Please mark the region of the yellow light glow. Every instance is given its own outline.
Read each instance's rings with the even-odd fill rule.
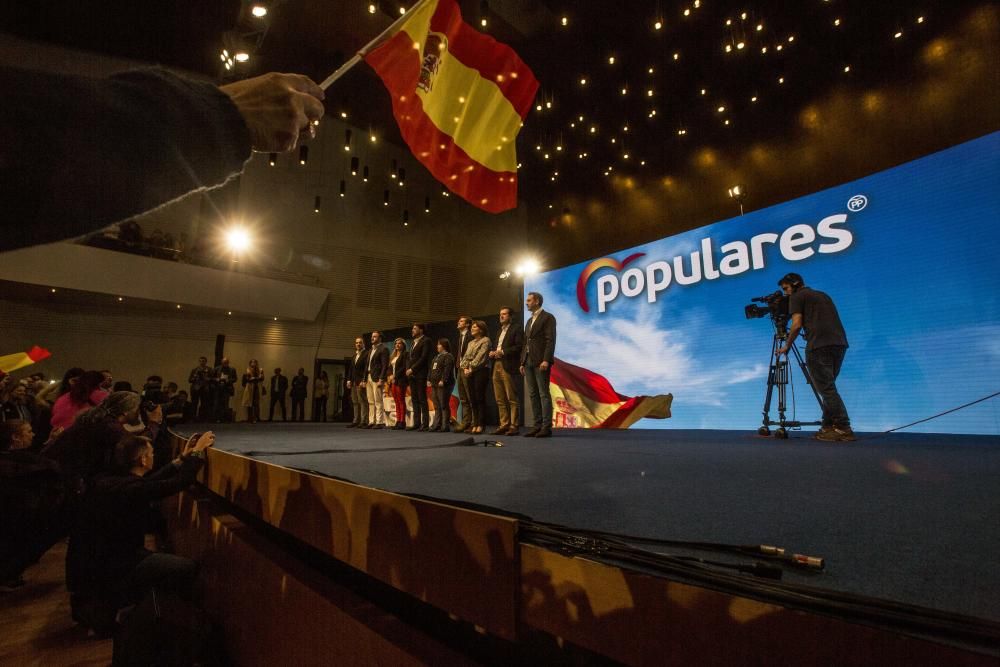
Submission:
[[[261,5],[253,5],[251,12],[254,17],[261,18],[267,15],[267,8]]]
[[[245,52],[236,52],[235,57],[236,61],[241,62],[245,62],[249,60],[249,54]]]
[[[239,227],[232,227],[225,232],[225,241],[230,250],[237,252],[242,252],[249,248],[251,240],[249,234],[245,228]]]
[[[660,30],[663,26],[663,25],[662,21],[657,20],[654,24],[654,29],[656,30]]]
[[[615,64],[615,56],[611,55],[613,56],[609,56],[608,60],[609,64]]]
[[[562,17],[561,18],[561,25],[565,27],[566,26],[568,25],[568,17],[564,16]]]

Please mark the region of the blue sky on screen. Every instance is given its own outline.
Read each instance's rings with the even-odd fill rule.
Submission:
[[[524,290],[543,292],[546,308],[558,318],[557,356],[606,376],[620,394],[674,393],[673,416],[670,420],[643,420],[635,427],[754,429],[760,424],[773,331],[769,318],[746,320],[742,310],[751,299],[777,290],[776,280],[791,270],[803,275],[807,285],[829,293],[837,305],[851,343],[838,384],[856,430],[877,431],[902,426],[1000,390],[1000,132],[837,187],[607,256],[621,262],[634,253],[646,253],[618,271],[605,267],[592,274],[586,284],[587,313],[577,300],[577,282],[590,261],[529,277]],[[916,432],[1000,434],[1000,397],[907,430]],[[820,410],[797,367],[793,371],[796,416],[802,420],[819,420]],[[676,269],[691,277],[694,251],[700,252],[701,279],[678,285]],[[702,255],[708,243],[714,260],[707,267]],[[660,285],[649,302],[651,282]]]

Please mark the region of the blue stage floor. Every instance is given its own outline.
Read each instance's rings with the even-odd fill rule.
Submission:
[[[342,424],[228,424],[216,428],[217,448],[246,454],[284,466],[311,470],[380,489],[480,504],[564,525],[677,540],[779,545],[795,552],[826,557],[827,570],[817,576],[786,572],[785,581],[850,592],[1000,621],[1000,438],[918,434],[862,435],[856,444],[819,443],[803,432],[781,441],[736,431],[557,431],[553,439],[500,438],[504,447],[447,447],[467,437],[463,434],[434,434],[346,429]],[[195,431],[187,424],[176,431]]]

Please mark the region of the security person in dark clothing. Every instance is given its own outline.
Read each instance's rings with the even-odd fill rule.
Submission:
[[[846,408],[835,386],[848,345],[846,334],[835,305],[827,294],[805,286],[803,278],[798,273],[788,273],[777,282],[789,300],[789,312],[792,318],[789,333],[784,347],[779,350],[779,354],[787,354],[800,332],[804,329],[807,341],[806,362],[814,387],[823,400],[823,410],[822,425],[815,437],[822,441],[841,442],[856,440]]]

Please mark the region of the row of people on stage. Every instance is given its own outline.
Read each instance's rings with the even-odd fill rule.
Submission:
[[[371,347],[366,348],[363,337],[357,337],[348,380],[354,416],[351,427],[386,428],[391,418],[397,430],[485,433],[487,392],[491,386],[499,412],[499,426],[490,433],[497,435],[520,435],[520,404],[517,387],[521,377],[525,378],[535,423],[525,437],[551,437],[552,409],[549,378],[556,342],[556,321],[554,316],[542,309],[542,294],[530,292],[525,302],[531,316],[523,327],[513,322],[513,309],[504,306],[499,312],[500,328],[492,338],[486,322],[465,315],[458,317],[455,343],[445,337],[432,342],[425,334],[425,324],[414,323],[411,330],[412,343],[397,337],[389,347],[378,330],[371,333]],[[451,397],[457,385],[461,411],[452,420]],[[407,389],[412,403],[410,426],[406,426]],[[393,414],[386,415],[385,397],[392,396]],[[434,417],[431,421],[429,394],[434,408]]]

